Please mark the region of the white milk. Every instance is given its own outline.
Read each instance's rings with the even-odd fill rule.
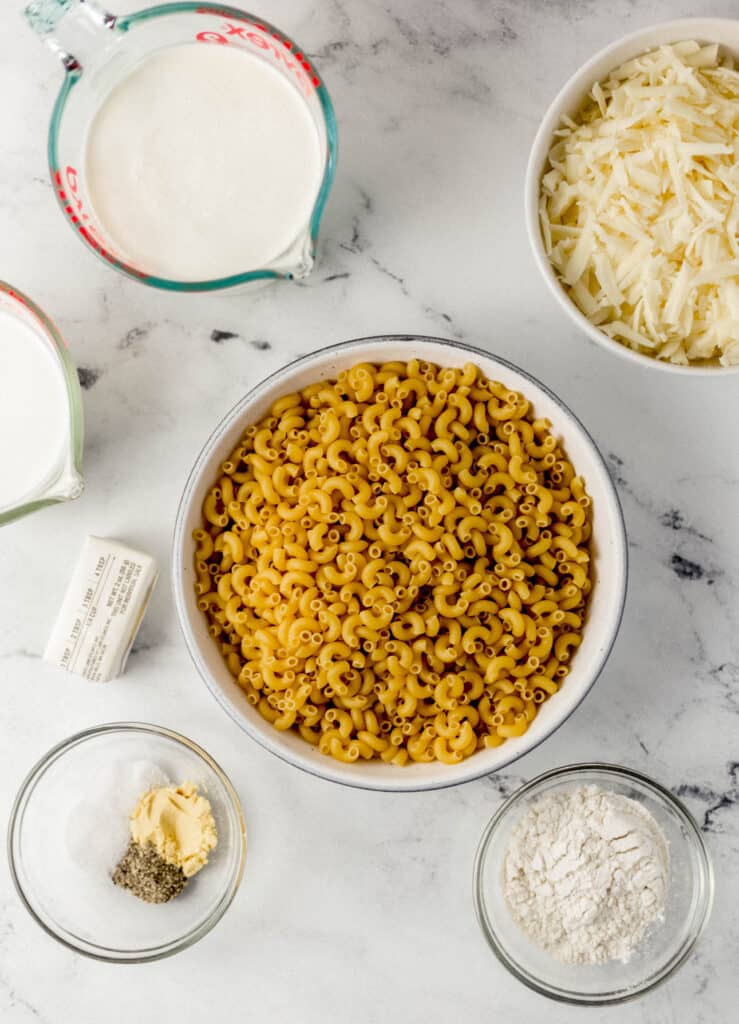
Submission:
[[[92,120],[87,141],[85,176],[90,200],[101,226],[114,248],[137,268],[154,275],[182,281],[207,280],[263,268],[290,246],[306,228],[320,187],[323,169],[318,133],[306,105],[297,90],[268,64],[236,47],[195,43],[175,46],[151,56],[111,91]]]
[[[49,343],[21,320],[0,308],[0,511],[12,508],[38,496],[45,486],[53,481],[62,465],[69,442],[70,421],[68,397],[63,370]]]

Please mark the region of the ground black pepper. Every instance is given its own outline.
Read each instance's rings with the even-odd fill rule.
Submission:
[[[165,903],[177,896],[183,889],[188,881],[181,868],[166,862],[151,845],[141,845],[131,840],[123,857],[116,867],[112,875],[113,882],[147,903],[156,904]]]

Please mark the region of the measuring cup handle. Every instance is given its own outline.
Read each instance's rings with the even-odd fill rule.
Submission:
[[[67,70],[77,70],[82,68],[87,60],[100,46],[108,31],[115,28],[116,17],[101,8],[95,0],[32,0],[25,9],[25,16],[30,26],[62,61]]]

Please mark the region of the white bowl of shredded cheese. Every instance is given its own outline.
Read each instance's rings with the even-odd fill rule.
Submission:
[[[533,144],[526,175],[525,206],[527,228],[535,259],[556,300],[583,332],[600,345],[637,363],[680,373],[715,375],[739,370],[739,75],[739,20],[695,18],[665,22],[633,33],[597,53],[567,81],[545,114]]]

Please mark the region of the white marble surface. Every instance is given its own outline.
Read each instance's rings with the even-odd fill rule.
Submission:
[[[606,759],[642,769],[684,796],[703,827],[715,861],[719,897],[708,932],[688,965],[656,993],[620,1009],[581,1011],[591,1021],[710,1024],[733,1016],[737,957],[739,598],[737,379],[679,379],[634,368],[587,342],[565,321],[535,271],[524,233],[521,192],[526,156],[538,119],[563,79],[594,50],[643,23],[681,14],[735,14],[731,0],[632,3],[454,0],[330,0],[275,0],[257,7],[313,53],[333,95],[342,134],[339,173],[323,228],[318,267],[306,286],[279,285],[254,296],[179,298],[147,290],[115,275],[83,250],[57,211],[45,170],[45,128],[62,73],[19,18],[20,0],[4,1],[0,15],[0,275],[28,292],[59,322],[82,371],[87,428],[85,496],[76,503],[47,510],[0,532],[0,670],[1,674],[0,817],[5,821],[16,788],[31,764],[57,740],[88,725],[130,718],[167,724],[204,744],[231,774],[243,801],[251,837],[246,877],[234,905],[216,930],[188,952],[156,965],[122,969],[76,957],[41,933],[15,898],[4,862],[0,868],[0,1017],[3,1022],[71,1024],[246,1019],[262,1022],[377,1021],[570,1022],[576,1013],[523,989],[494,962],[477,929],[471,902],[471,867],[477,839],[504,794],[541,770],[573,760]],[[465,339],[500,353],[544,379],[583,418],[610,459],[624,505],[631,545],[632,573],[625,620],[613,655],[589,699],[554,737],[501,775],[445,792],[392,796],[346,790],[300,774],[256,747],[220,710],[195,674],[175,621],[166,566],[177,500],[195,452],[223,411],[259,378],[299,354],[340,339],[385,332],[423,332]],[[166,569],[123,680],[95,687],[62,674],[39,659],[72,565],[87,532],[121,537],[157,555]],[[213,330],[235,335],[214,344]]]

